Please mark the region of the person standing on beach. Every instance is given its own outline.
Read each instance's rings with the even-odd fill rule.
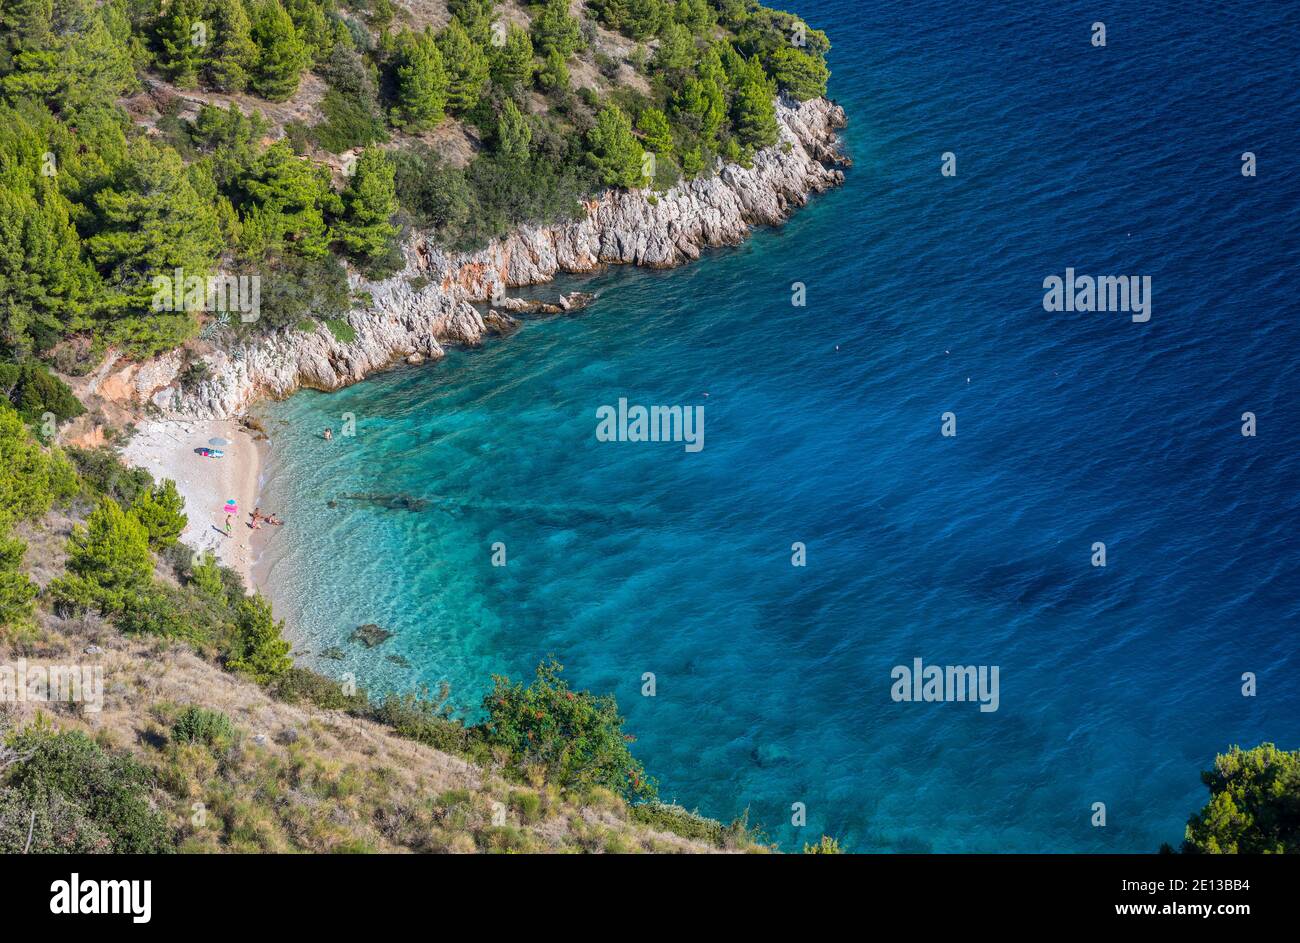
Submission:
[[[224,531],[226,536],[230,537],[232,533],[231,515],[227,514],[225,520],[225,524]]]

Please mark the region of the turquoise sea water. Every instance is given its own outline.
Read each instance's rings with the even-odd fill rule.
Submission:
[[[1294,6],[991,4],[790,2],[834,41],[832,94],[849,111],[850,180],[781,227],[672,273],[614,270],[579,284],[599,298],[582,316],[530,321],[516,335],[420,368],[402,367],[335,394],[304,393],[268,408],[274,451],[264,504],[289,518],[262,561],[301,650],[341,645],[346,659],[305,661],[382,691],[450,681],[454,700],[472,714],[494,671],[521,677],[554,652],[576,686],[615,693],[664,796],[726,820],[745,810],[787,848],[829,832],[857,851],[1149,851],[1180,838],[1185,817],[1205,800],[1197,772],[1231,743],[1300,747],[1296,649],[1300,473],[1294,288],[1300,187],[1287,164],[1297,131],[1300,16]],[[1000,665],[1000,708],[892,702],[890,669],[919,657],[932,664]],[[1043,278],[1065,271],[1153,276],[1152,318],[1043,311]],[[618,402],[704,405],[706,446],[596,441],[596,409]],[[345,641],[366,621],[397,633],[373,651]],[[346,412],[356,415],[357,437],[319,440]],[[410,496],[428,503],[412,511],[348,495]],[[1089,46],[1088,26],[1100,18],[1108,24],[1108,48]],[[1241,151],[1257,152],[1260,177],[1240,176]],[[957,178],[939,176],[942,152],[958,154]],[[1239,435],[1242,412],[1258,415],[1259,436]],[[1089,565],[1094,541],[1107,543],[1108,566]],[[807,828],[789,825],[793,802],[807,805]],[[957,414],[957,437],[939,435],[943,412]],[[1245,671],[1257,673],[1259,696],[1241,697]],[[807,567],[790,566],[793,542],[807,544]],[[1107,804],[1107,827],[1091,827],[1092,803]],[[790,305],[794,281],[807,284],[807,307]],[[641,697],[642,673],[656,674],[657,697]],[[490,565],[495,541],[506,544],[507,566]]]

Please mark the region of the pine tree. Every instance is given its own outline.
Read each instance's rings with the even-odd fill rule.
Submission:
[[[183,513],[184,502],[177,489],[175,481],[167,479],[155,488],[142,490],[131,507],[131,512],[147,530],[150,547],[159,550],[175,545],[188,523],[188,517]]]
[[[645,149],[655,154],[658,160],[672,157],[674,147],[671,126],[666,116],[661,110],[651,107],[644,110],[638,118],[638,130],[641,131]]]
[[[242,92],[248,87],[251,72],[257,64],[259,49],[252,39],[251,24],[241,0],[213,0],[209,41],[210,55],[206,64],[207,81],[215,88],[229,92]]]
[[[36,351],[66,333],[86,327],[85,310],[95,290],[94,272],[84,257],[81,241],[70,219],[70,205],[53,185],[18,182],[0,185],[0,347],[11,355],[22,356]]]
[[[152,579],[153,563],[148,544],[148,534],[143,524],[111,498],[104,497],[87,519],[85,526],[77,525],[67,543],[67,568],[70,578],[59,579],[60,591],[56,595],[84,606],[94,606],[104,613],[119,612],[135,595],[148,587]]]
[[[773,76],[780,86],[796,99],[802,101],[822,96],[826,94],[829,71],[823,60],[791,47],[779,47],[773,54],[770,60]]]
[[[691,33],[685,26],[671,24],[664,29],[659,46],[652,61],[655,69],[662,70],[684,70],[691,66],[695,58],[695,47],[694,38]]]
[[[643,174],[643,151],[634,134],[629,119],[616,105],[610,104],[604,107],[598,115],[596,125],[587,133],[588,159],[596,171],[599,179],[606,185],[633,188],[643,186],[645,182]]]
[[[526,31],[516,24],[511,24],[506,32],[503,44],[492,55],[491,72],[494,81],[503,88],[515,93],[528,88],[531,84],[535,66],[533,45]]]
[[[395,184],[395,168],[383,150],[372,147],[363,151],[357,162],[355,171],[342,196],[344,211],[342,219],[336,228],[336,235],[349,254],[367,260],[375,260],[383,257],[390,249],[398,229],[391,221],[398,208]]]
[[[53,0],[3,0],[0,4],[0,43],[7,52],[13,54],[28,50],[44,48],[50,37],[53,18]]]
[[[191,312],[151,311],[155,291],[152,282],[155,275],[171,275],[178,267],[188,276],[207,276],[221,247],[218,222],[212,205],[197,194],[179,156],[169,148],[160,148],[142,136],[132,142],[129,161],[110,184],[94,195],[94,233],[85,241],[88,252],[103,277],[108,292],[97,307],[96,316],[107,320],[105,339],[126,345],[132,352],[147,356],[174,347],[191,336],[197,325]]]
[[[681,89],[673,99],[674,111],[705,145],[711,146],[715,143],[718,132],[726,119],[726,103],[724,90],[712,79],[690,77],[685,80]]]
[[[544,64],[537,74],[538,83],[544,90],[567,90],[570,85],[570,76],[565,57],[558,49],[553,49],[546,57]]]
[[[253,19],[252,37],[259,50],[258,60],[252,76],[251,86],[259,95],[271,101],[283,101],[289,99],[298,89],[302,72],[310,62],[310,50],[297,34],[293,21],[278,0],[265,0],[257,10]]]
[[[437,36],[437,43],[448,75],[447,106],[452,113],[462,114],[474,108],[478,103],[489,74],[489,64],[486,54],[471,38],[459,21],[454,18]]]
[[[504,160],[512,162],[523,162],[528,160],[531,141],[531,130],[525,117],[513,101],[507,100],[498,119],[496,135],[496,151]]]
[[[447,4],[448,12],[460,22],[477,44],[486,45],[490,42],[492,22],[496,0],[448,0]]]
[[[21,541],[10,537],[0,528],[0,630],[18,625],[27,621],[33,612],[37,588],[20,569],[27,546]]]
[[[745,148],[758,149],[775,144],[778,138],[778,130],[775,115],[775,86],[767,77],[756,55],[747,62],[743,71],[735,80],[735,94],[732,106],[732,119],[737,139]]]
[[[68,498],[77,492],[79,485],[76,474],[58,450],[45,451],[34,439],[18,415],[7,402],[0,401],[0,531],[20,521],[37,519],[48,512],[56,499]]]
[[[324,214],[340,209],[338,196],[331,187],[327,170],[297,158],[287,140],[274,143],[259,156],[247,175],[240,183],[245,196],[246,209],[242,221],[245,250],[255,254],[289,248],[298,254],[310,258],[322,258],[327,254],[330,238]]]
[[[396,104],[392,111],[393,124],[416,131],[437,126],[444,119],[447,96],[448,78],[440,49],[426,36],[415,37],[407,31],[399,40],[399,50],[394,75],[396,90]]]
[[[290,644],[282,638],[282,624],[274,621],[270,603],[258,594],[241,600],[237,608],[236,625],[238,636],[227,665],[232,669],[245,674],[261,684],[272,681],[286,673],[292,666],[292,660],[288,655]]]
[[[546,6],[534,19],[532,25],[532,34],[533,44],[538,53],[544,57],[549,57],[553,51],[559,52],[565,60],[578,49],[582,42],[579,20],[568,13],[568,0],[546,0]]]
[[[636,39],[643,39],[655,35],[669,17],[669,8],[663,0],[589,0],[588,6],[592,9],[606,26]]]
[[[0,82],[0,91],[11,98],[27,97],[42,101],[63,115],[82,114],[92,109],[111,109],[116,98],[136,86],[132,56],[123,39],[115,36],[105,24],[117,14],[111,7],[96,7],[94,0],[59,0],[50,19],[57,29],[29,29],[23,21],[18,23],[19,35],[10,38],[11,58]],[[18,15],[25,10],[41,16],[39,2],[32,7],[23,2],[10,18],[22,20]]]
[[[678,0],[672,15],[675,22],[687,27],[693,35],[705,36],[711,33],[716,23],[716,18],[707,0]]]
[[[199,0],[168,0],[158,16],[154,29],[158,49],[156,60],[159,68],[171,82],[181,88],[193,88],[197,83],[198,71],[207,54],[207,25],[202,20],[202,7]]]
[[[328,57],[334,46],[334,31],[319,0],[287,0],[284,5],[300,37],[307,47],[310,62],[316,64],[323,62]]]

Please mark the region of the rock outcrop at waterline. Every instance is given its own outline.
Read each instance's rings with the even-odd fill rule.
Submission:
[[[665,268],[696,259],[705,248],[740,244],[755,225],[778,225],[813,195],[843,181],[836,130],[845,124],[844,110],[824,98],[801,103],[781,99],[776,107],[781,140],[755,155],[751,168],[728,164],[712,176],[684,182],[653,198],[645,191],[609,191],[587,203],[583,218],[555,225],[522,227],[475,253],[447,253],[420,236],[406,243],[404,271],[382,281],[354,280],[353,288],[369,302],[347,316],[356,338],[342,341],[322,324],[311,333],[290,329],[199,355],[208,362],[207,378],[182,389],[178,381],[182,358],[172,355],[146,366],[135,365],[115,383],[166,412],[206,419],[238,416],[260,397],[282,398],[303,387],[333,391],[401,360],[438,359],[448,344],[475,345],[490,333],[507,333],[512,323],[506,289],[544,283],[559,273],[585,273],[613,263]],[[497,299],[486,317],[471,303]],[[574,307],[577,302],[567,297],[557,307]]]

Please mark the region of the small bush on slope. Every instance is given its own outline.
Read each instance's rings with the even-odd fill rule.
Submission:
[[[224,713],[190,705],[182,711],[172,725],[171,736],[174,743],[199,744],[210,746],[232,743],[235,738],[235,729],[230,719]]]
[[[147,769],[126,756],[107,753],[81,732],[56,733],[44,725],[35,725],[8,738],[7,747],[20,759],[8,766],[0,787],[0,852],[22,852],[26,839],[19,843],[17,835],[34,821],[40,825],[39,835],[33,826],[33,851],[58,851],[130,853],[158,853],[173,850],[173,838],[163,816],[151,808],[146,795],[151,781]]]

